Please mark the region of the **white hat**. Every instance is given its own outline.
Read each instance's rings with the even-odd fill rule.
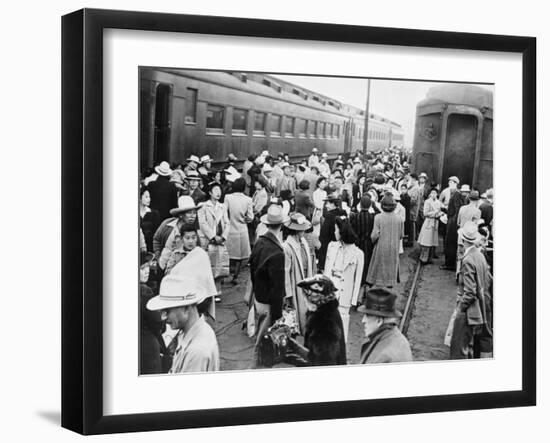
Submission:
[[[463,184],[460,189],[460,192],[470,192],[471,190],[469,185],[467,184]]]
[[[150,299],[147,303],[147,309],[154,311],[162,310],[177,307],[201,303],[208,297],[205,288],[194,278],[177,274],[169,274],[162,279],[159,291],[159,295]]]
[[[318,150],[315,146],[312,150],[313,153],[317,153],[318,151]]]
[[[419,174],[419,178],[422,177],[426,178],[427,180],[428,176],[425,172],[423,172]]]
[[[167,176],[171,175],[172,171],[168,162],[164,161],[162,161],[159,165],[154,168],[157,173],[162,176]]]
[[[187,160],[187,162],[193,161],[194,162],[198,164],[200,163],[200,159],[195,155],[191,155]]]
[[[231,183],[235,181],[239,178],[241,177],[241,175],[238,171],[233,168],[227,168],[229,169],[225,169],[224,171],[226,175],[225,176],[226,181],[231,182]]]
[[[262,157],[266,157],[270,155],[268,151],[266,150],[265,150],[260,154]]]
[[[357,157],[353,160],[353,163],[356,163],[361,164],[362,163],[360,159]]]
[[[265,162],[265,157],[263,156],[258,156],[255,160],[255,164],[258,165],[263,165]]]
[[[272,172],[273,170],[273,168],[268,164],[270,163],[265,163],[263,166],[262,170],[264,173],[268,172]]]
[[[193,198],[187,195],[183,195],[178,198],[178,207],[170,210],[170,214],[173,216],[177,216],[181,213],[196,209],[199,207],[195,205]]]
[[[203,156],[200,159],[200,163],[205,164],[203,163],[211,162],[212,160],[208,154]]]
[[[273,204],[268,207],[267,213],[260,218],[261,222],[267,225],[273,225],[286,223],[289,219],[289,217],[284,215],[282,206],[277,205]]]
[[[474,243],[481,238],[481,236],[478,231],[478,227],[477,222],[469,221],[464,224],[464,226],[458,230],[458,232],[466,242],[467,241],[471,243]]]
[[[326,153],[322,153],[322,158],[327,158],[328,156],[328,154]]]

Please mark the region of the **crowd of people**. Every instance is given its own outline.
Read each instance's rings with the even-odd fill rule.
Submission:
[[[211,157],[191,155],[183,165],[171,165],[163,161],[141,177],[140,198],[141,361],[140,373],[212,371],[220,368],[218,343],[207,317],[215,318],[215,305],[223,301],[223,283],[238,285],[243,267],[250,267],[250,282],[243,297],[249,304],[248,333],[256,337],[253,367],[262,367],[261,342],[272,326],[290,321],[302,339],[308,363],[314,365],[345,364],[351,309],[363,312],[364,345],[359,359],[363,363],[412,361],[410,345],[398,328],[401,313],[396,310],[396,287],[400,279],[400,257],[406,246],[420,245],[419,262],[428,266],[436,258],[441,236],[443,240],[445,263],[440,268],[457,273],[457,306],[447,330],[451,358],[488,357],[492,351],[492,310],[491,259],[493,222],[492,217],[493,192],[489,189],[482,195],[452,175],[445,190],[429,180],[427,173],[411,173],[409,153],[397,148],[367,154],[339,155],[333,159],[315,149],[308,158],[292,162],[288,154],[263,152],[250,155],[238,169],[238,158],[231,153],[223,166],[214,169]]]

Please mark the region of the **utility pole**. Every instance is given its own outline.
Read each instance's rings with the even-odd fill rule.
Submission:
[[[366,104],[365,119],[363,139],[363,161],[365,161],[366,160],[367,150],[368,134],[369,118],[370,96],[371,78],[367,79],[367,95]]]

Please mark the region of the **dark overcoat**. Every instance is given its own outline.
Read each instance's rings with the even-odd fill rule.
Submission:
[[[150,208],[158,211],[160,216],[161,221],[169,217],[170,217],[170,209],[177,208],[177,189],[174,183],[170,181],[170,177],[160,176],[148,185],[151,198]]]

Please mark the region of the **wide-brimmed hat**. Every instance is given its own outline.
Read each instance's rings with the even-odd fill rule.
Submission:
[[[150,299],[146,305],[148,310],[155,311],[190,305],[201,303],[207,298],[207,293],[205,289],[195,278],[187,276],[169,274],[162,279],[159,291],[159,295]]]
[[[452,177],[449,177],[448,181],[452,181],[456,183],[458,185],[460,182],[459,178],[455,176],[450,176]]]
[[[314,147],[312,150],[312,153],[317,153],[318,151],[318,149]]]
[[[170,214],[173,216],[176,216],[180,214],[191,210],[195,210],[199,208],[196,206],[194,201],[192,197],[185,195],[178,197],[178,207],[170,210]]]
[[[474,243],[480,239],[481,235],[478,230],[478,223],[471,221],[469,221],[464,224],[464,226],[459,229],[458,232],[466,242]]]
[[[212,162],[212,160],[208,154],[203,156],[200,159],[201,164],[207,163],[208,162]]]
[[[309,229],[312,225],[303,214],[299,213],[291,214],[289,220],[285,224],[286,228],[296,231],[304,231]]]
[[[262,172],[264,173],[271,172],[273,171],[273,167],[268,163],[265,163],[262,168]]]
[[[193,170],[192,170],[188,172],[186,176],[186,180],[201,180],[201,177],[197,171]]]
[[[418,177],[420,178],[422,177],[427,179],[428,177],[428,176],[425,172],[421,172],[423,173],[420,173]]]
[[[187,160],[187,162],[191,162],[191,161],[196,163],[198,164],[200,163],[200,159],[195,155],[191,155]]]
[[[330,277],[322,274],[317,274],[312,277],[304,279],[297,284],[300,287],[308,290],[314,292],[324,295],[335,293],[337,290],[336,286]]]
[[[266,214],[260,218],[261,222],[267,225],[275,225],[282,224],[286,223],[289,219],[289,217],[284,215],[282,206],[272,204],[269,207]]]
[[[471,190],[468,196],[469,200],[474,201],[476,201],[480,199],[479,191],[475,190]]]
[[[321,157],[322,155],[322,158],[327,158],[328,156],[328,154],[326,153],[322,153]]]
[[[364,304],[358,307],[356,311],[366,314],[380,317],[393,318],[399,318],[403,316],[395,307],[397,296],[397,294],[389,289],[380,287],[375,287],[368,290],[365,297]]]
[[[471,190],[469,185],[467,184],[463,184],[460,189],[460,192],[468,192],[468,194]]]
[[[159,165],[154,168],[156,173],[157,173],[162,176],[168,176],[172,174],[172,170],[170,167],[169,163],[165,161],[162,161]]]

